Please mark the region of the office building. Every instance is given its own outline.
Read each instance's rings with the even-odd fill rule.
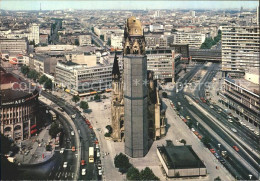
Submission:
[[[28,40],[27,38],[15,39],[16,38],[10,39],[4,38],[0,38],[0,49],[1,53],[5,52],[14,53],[22,53],[26,54],[28,51]]]
[[[223,76],[226,76],[228,74],[233,77],[240,77],[244,75],[246,70],[249,68],[259,67],[259,53],[260,53],[259,49],[260,45],[259,28],[258,26],[243,26],[245,27],[237,26],[226,26],[222,28],[222,68]]]
[[[177,32],[173,33],[174,38],[173,39],[173,44],[187,44],[190,46],[188,47],[194,48],[198,48],[196,49],[200,48],[201,44],[205,41],[206,37],[206,35],[201,33],[184,32]]]

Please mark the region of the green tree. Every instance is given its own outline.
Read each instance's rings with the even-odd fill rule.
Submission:
[[[35,70],[30,70],[27,76],[27,77],[35,80],[39,78],[39,73]]]
[[[21,67],[21,72],[25,75],[27,75],[28,74],[30,70],[28,66],[24,65]]]
[[[82,110],[87,110],[89,107],[88,103],[85,101],[81,101],[80,104],[80,108],[84,109]]]
[[[140,174],[140,180],[159,180],[159,178],[158,177],[154,175],[153,171],[148,167],[147,167],[141,171]]]
[[[45,83],[48,79],[48,77],[44,75],[42,75],[39,80],[40,85],[41,84]]]
[[[106,137],[110,137],[112,135],[109,133],[105,133],[104,136]]]
[[[111,125],[107,125],[106,128],[109,132],[111,134],[113,131]]]
[[[186,145],[186,141],[187,140],[183,139],[179,142],[182,143],[185,145]]]
[[[30,40],[29,45],[31,45],[35,46],[35,40],[31,41]]]
[[[204,145],[208,147],[210,142],[210,138],[208,136],[204,136],[201,140]]]
[[[47,79],[44,85],[45,89],[52,89],[52,80],[51,79]]]
[[[97,101],[101,99],[99,98],[101,98],[99,94],[97,94],[94,96],[94,100],[96,100]]]
[[[54,121],[51,125],[50,129],[49,130],[49,135],[53,138],[55,138],[57,134],[61,131],[58,124],[55,122]]]
[[[46,145],[46,151],[51,151],[52,150],[52,146],[50,145]]]
[[[11,146],[12,142],[9,138],[5,136],[1,133],[1,155],[5,155],[6,154],[11,150]]]
[[[115,166],[117,169],[118,167],[120,172],[124,172],[128,170],[129,167],[130,169],[131,165],[129,162],[129,158],[125,155],[123,153],[119,153],[121,154],[115,156],[114,161]]]
[[[168,96],[166,92],[163,92],[162,95],[164,98],[167,98]]]
[[[107,45],[110,46],[111,46],[111,40],[112,39],[108,38]]]
[[[80,97],[76,95],[73,95],[72,100],[73,102],[77,103],[80,99]]]
[[[104,40],[104,35],[100,35],[100,38],[103,42]]]
[[[94,27],[91,27],[91,30],[94,34]]]
[[[128,169],[126,177],[127,177],[127,180],[140,180],[140,174],[138,169],[132,166],[133,167],[131,167]]]
[[[190,120],[187,124],[190,130],[192,128],[193,124]]]

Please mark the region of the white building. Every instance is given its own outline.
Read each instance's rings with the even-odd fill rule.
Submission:
[[[23,38],[19,39],[20,38],[9,39],[5,38],[1,38],[0,41],[0,52],[2,53],[3,51],[14,52],[26,54],[28,50],[28,40],[27,38]]]
[[[253,67],[259,68],[259,53],[260,53],[259,49],[260,45],[259,28],[258,26],[243,26],[245,27],[237,26],[226,26],[222,28],[222,70],[224,74],[230,73],[228,74],[234,77],[244,75],[245,71],[250,68],[255,68]]]
[[[115,49],[122,49],[123,47],[122,43],[123,41],[123,34],[118,34],[112,33],[111,36],[111,47]]]
[[[79,35],[79,44],[80,46],[84,46],[91,45],[91,35]]]
[[[30,32],[28,38],[29,41],[33,41],[34,39],[35,43],[35,44],[39,44],[39,25],[38,25],[34,23],[30,25],[29,30]]]
[[[187,44],[190,46],[188,47],[195,48],[200,48],[201,44],[205,41],[206,35],[201,33],[193,33],[179,32],[175,32],[174,34],[173,32],[174,40],[173,39],[174,43],[175,44]]]
[[[112,78],[112,69],[113,65],[112,63],[108,64],[101,64],[94,66],[90,67],[86,65],[81,65],[68,61],[66,62],[58,62],[56,68],[56,74],[55,81],[58,85],[62,87],[67,88],[67,92],[70,92],[74,94],[83,93],[87,93],[91,91],[100,91],[105,90],[109,88],[111,88]],[[122,70],[122,64],[120,64],[120,70]]]

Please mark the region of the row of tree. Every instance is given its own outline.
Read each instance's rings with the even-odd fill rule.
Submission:
[[[204,42],[202,44],[200,48],[201,49],[211,49],[211,47],[217,44],[221,39],[221,29],[220,31],[219,29],[218,34],[213,40],[212,37],[206,38]]]
[[[126,175],[128,180],[159,180],[159,178],[154,175],[153,171],[149,168],[147,167],[139,172],[139,170],[132,165],[129,161],[129,158],[125,155],[123,153],[119,153],[121,154],[115,156],[114,161],[115,167],[118,168],[119,168],[119,172],[123,173],[127,173],[127,175]]]

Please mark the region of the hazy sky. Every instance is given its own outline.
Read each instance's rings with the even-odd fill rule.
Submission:
[[[135,9],[179,9],[233,9],[239,9],[242,5],[244,9],[249,8],[256,8],[260,2],[257,1],[170,1],[141,1],[137,0],[127,1],[126,0],[120,1],[101,1],[83,0],[79,1],[67,0],[61,0],[53,1],[49,0],[41,1],[33,0],[29,1],[19,0],[21,1],[7,0],[0,0],[0,9],[11,10],[39,10],[41,5],[42,10],[49,10],[70,9],[68,8],[75,9],[130,9],[128,10]]]

